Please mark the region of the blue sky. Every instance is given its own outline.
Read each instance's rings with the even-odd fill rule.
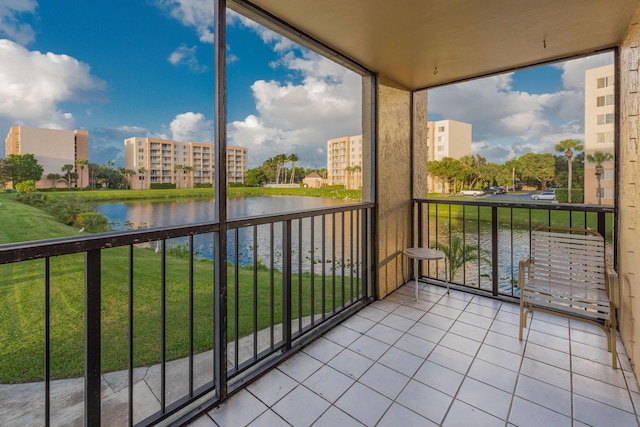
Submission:
[[[88,129],[90,138],[90,161],[96,163],[111,161],[123,165],[123,139],[133,136],[149,136],[186,141],[213,141],[213,9],[209,0],[139,0],[104,2],[90,1],[73,2],[57,0],[1,0],[0,5],[0,133],[4,136],[11,126],[19,125],[65,129]],[[326,140],[361,133],[361,81],[357,75],[231,12],[227,40],[228,70],[228,144],[248,147],[251,168],[279,153],[297,153],[304,167],[326,167]],[[494,161],[503,161],[527,151],[542,151],[565,137],[576,137],[582,132],[583,110],[581,80],[585,69],[614,62],[612,53],[437,89],[429,91],[430,119],[448,118],[473,123],[473,150]]]

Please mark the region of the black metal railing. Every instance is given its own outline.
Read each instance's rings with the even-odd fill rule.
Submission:
[[[616,253],[615,211],[613,207],[543,203],[516,203],[430,199],[414,199],[413,244],[419,246],[437,247],[446,253],[450,270],[445,274],[445,262],[421,266],[420,275],[427,280],[442,281],[448,278],[452,284],[503,297],[520,297],[517,285],[518,262],[522,257],[530,255],[530,233],[536,227],[542,225],[589,228],[599,231],[605,237],[609,265],[615,267]]]
[[[2,408],[0,420],[15,422],[26,415],[38,425],[52,425],[62,415],[67,422],[83,421],[85,425],[149,425],[205,410],[290,355],[293,351],[364,306],[373,295],[372,286],[373,203],[227,221],[227,239],[220,239],[220,224],[211,223],[108,233],[0,246],[0,288],[29,296],[16,304],[35,308],[37,321],[19,342],[1,342],[0,362],[11,371],[20,372],[26,360],[40,361],[32,372],[24,373],[21,381],[41,381],[43,392],[34,394],[39,404],[28,406],[32,414],[19,414],[19,408]],[[83,412],[65,415],[69,401],[56,401],[56,378],[71,376],[84,377],[84,386],[79,388],[84,404]],[[108,396],[101,396],[101,387],[110,370],[125,372],[127,410],[110,411]],[[227,282],[217,294],[214,285],[215,243],[226,240]],[[144,399],[136,385],[141,376],[157,373],[145,380],[155,398],[151,404],[136,405]],[[216,324],[214,307],[225,307],[226,315]],[[227,337],[226,342],[215,342],[215,337]],[[216,390],[216,384],[223,384],[226,390]]]

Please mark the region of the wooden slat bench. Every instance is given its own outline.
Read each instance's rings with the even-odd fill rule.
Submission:
[[[520,326],[519,339],[522,340],[524,327],[526,327],[527,315],[534,310],[550,313],[595,324],[605,331],[608,349],[612,354],[612,366],[617,369],[616,334],[617,276],[615,271],[606,269],[605,258],[605,245],[603,237],[593,230],[583,229],[548,227],[535,228],[531,235],[531,257],[524,258],[519,262],[518,283],[521,292],[520,301]],[[527,280],[524,271],[528,269]]]

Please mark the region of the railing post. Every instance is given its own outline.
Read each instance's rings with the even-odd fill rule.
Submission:
[[[491,206],[492,214],[492,279],[492,293],[494,296],[498,296],[498,281],[499,277],[498,268],[498,258],[499,253],[498,244],[498,210],[497,206]]]
[[[292,278],[291,265],[292,250],[291,245],[291,220],[287,220],[283,224],[283,292],[282,290],[283,306],[282,312],[283,318],[283,338],[286,350],[291,349],[291,329],[292,299],[291,290],[292,292],[291,282]]]
[[[101,419],[101,321],[101,252],[98,248],[85,253],[85,362],[84,366],[85,384],[85,402],[84,425],[100,427]]]
[[[597,213],[597,224],[598,232],[602,235],[606,242],[606,216],[605,212],[599,211]]]

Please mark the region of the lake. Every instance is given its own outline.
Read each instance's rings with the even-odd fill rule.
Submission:
[[[350,274],[351,264],[356,263],[350,258],[358,258],[351,252],[362,246],[354,242],[355,236],[351,240],[351,214],[347,212],[335,216],[327,215],[314,218],[313,225],[310,218],[292,221],[293,271],[310,271],[312,265],[324,264],[328,274],[335,265],[345,266],[345,273]],[[214,203],[210,200],[181,200],[177,201],[119,203],[98,205],[97,211],[109,218],[113,230],[119,230],[202,223],[214,221]],[[273,228],[268,224],[255,227],[246,227],[235,230],[229,230],[227,256],[229,262],[235,263],[236,255],[240,265],[251,265],[256,255],[261,264],[270,266],[273,261],[274,268],[282,269],[282,223],[275,223]],[[228,215],[230,219],[325,208],[353,204],[353,201],[297,196],[260,196],[258,197],[234,198],[227,201]],[[195,236],[194,245],[199,257],[213,259],[213,240],[211,234]],[[168,246],[184,245],[187,241],[186,237],[167,242]],[[322,251],[322,240],[327,242],[336,241],[336,248],[329,244]],[[344,243],[341,237],[344,230]],[[319,266],[315,271],[319,272]]]

